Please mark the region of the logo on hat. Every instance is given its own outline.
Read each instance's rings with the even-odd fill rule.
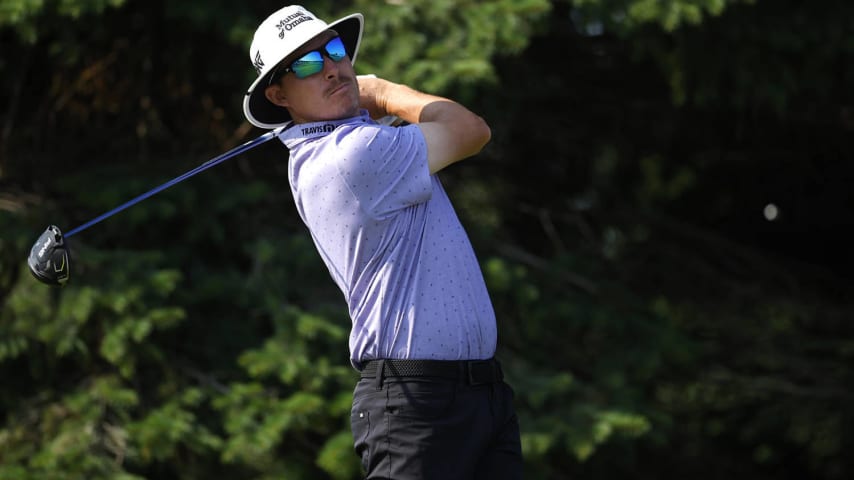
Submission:
[[[255,70],[257,74],[261,74],[260,73],[264,66],[264,63],[261,57],[261,53],[259,49],[255,56],[253,64]]]
[[[304,12],[300,11],[295,13],[294,13],[287,16],[275,25],[279,30],[278,37],[283,40],[286,31],[290,31],[298,25],[304,22],[314,20],[314,18]]]

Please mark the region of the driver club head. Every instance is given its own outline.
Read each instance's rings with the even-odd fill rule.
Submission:
[[[32,246],[28,259],[28,265],[35,278],[41,282],[50,285],[63,285],[69,280],[70,256],[63,235],[57,226],[50,225]]]

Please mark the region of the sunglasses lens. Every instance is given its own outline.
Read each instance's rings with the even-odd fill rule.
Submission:
[[[290,66],[290,70],[294,72],[298,79],[302,79],[315,74],[323,70],[324,62],[323,55],[317,50],[310,52],[293,62]],[[334,37],[324,46],[327,56],[335,62],[341,61],[347,54],[346,49],[340,37]]]
[[[343,59],[347,54],[345,47],[340,37],[335,37],[326,44],[325,49],[328,55],[333,61],[337,62]]]
[[[324,60],[321,54],[317,51],[312,51],[292,63],[290,68],[298,78],[302,79],[319,72],[323,69]]]

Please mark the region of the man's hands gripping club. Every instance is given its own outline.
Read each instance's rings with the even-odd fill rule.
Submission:
[[[367,109],[371,117],[377,119],[388,116],[394,116],[412,124],[417,124],[422,131],[428,146],[428,163],[431,173],[435,173],[453,163],[479,153],[491,138],[491,131],[485,120],[458,103],[446,98],[421,92],[404,85],[395,83],[373,76],[358,76],[361,107]]]

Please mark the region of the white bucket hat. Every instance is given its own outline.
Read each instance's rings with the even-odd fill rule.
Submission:
[[[250,49],[250,60],[259,76],[248,89],[243,103],[244,113],[249,122],[260,128],[274,129],[291,121],[290,113],[284,108],[271,103],[266,97],[264,91],[268,85],[270,76],[275,66],[284,59],[323,32],[330,29],[335,30],[342,39],[351,62],[355,62],[362,35],[363,25],[363,16],[358,13],[347,16],[328,24],[317,17],[300,5],[289,5],[275,12],[262,22],[256,31]]]

